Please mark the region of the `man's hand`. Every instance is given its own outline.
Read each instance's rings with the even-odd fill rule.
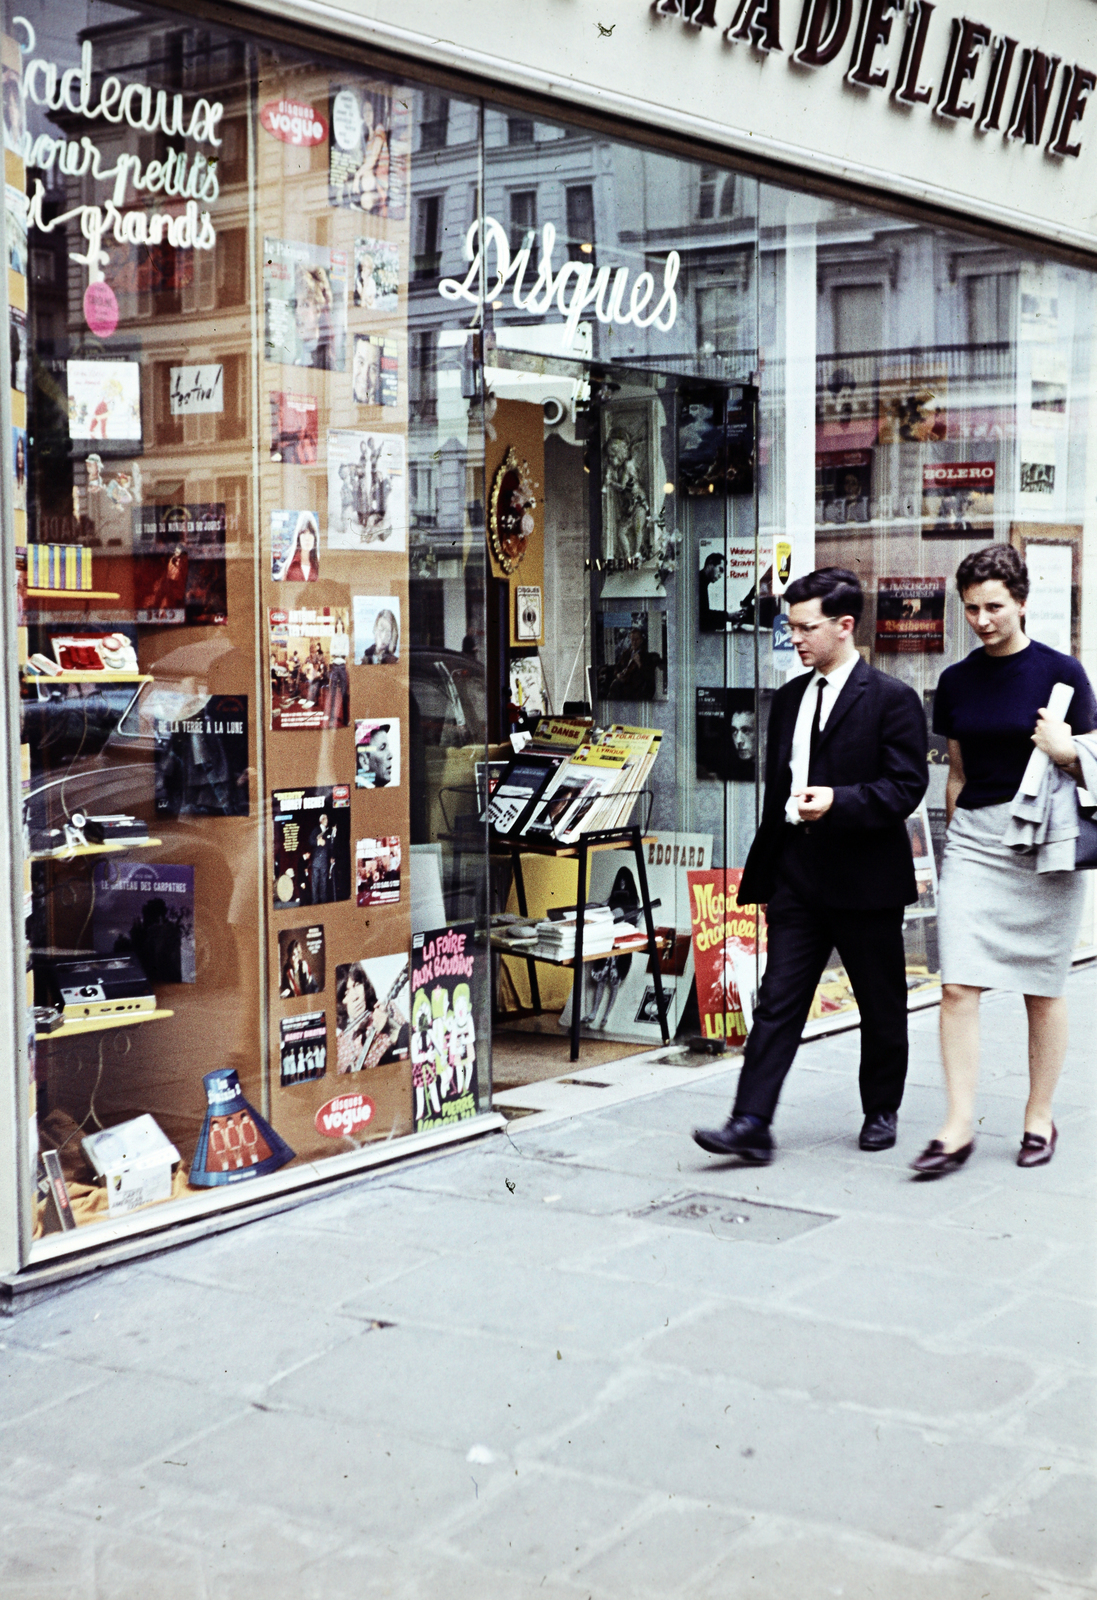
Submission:
[[[793,792],[792,798],[796,801],[801,822],[808,823],[820,820],[832,806],[834,799],[834,788],[819,786],[814,786]]]

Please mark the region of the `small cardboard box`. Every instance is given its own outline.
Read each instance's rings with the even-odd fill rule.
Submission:
[[[150,1115],[146,1114],[84,1138],[83,1146],[98,1176],[105,1180],[110,1215],[123,1215],[151,1203],[170,1199],[172,1190],[172,1168],[181,1156]]]

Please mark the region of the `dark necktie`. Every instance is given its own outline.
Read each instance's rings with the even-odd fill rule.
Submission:
[[[819,741],[821,729],[821,714],[823,695],[827,685],[827,681],[825,677],[820,676],[818,684],[817,699],[810,735],[809,752],[808,783],[811,783],[817,747]]]

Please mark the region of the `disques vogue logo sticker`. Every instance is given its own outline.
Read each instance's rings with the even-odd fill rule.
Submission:
[[[328,128],[326,119],[309,104],[286,99],[270,102],[263,107],[259,116],[260,123],[265,130],[281,141],[294,146],[317,146],[327,138]]]
[[[375,1109],[372,1101],[362,1094],[351,1093],[338,1096],[324,1104],[315,1115],[315,1127],[319,1133],[330,1138],[342,1138],[349,1137],[362,1130],[371,1120]]]

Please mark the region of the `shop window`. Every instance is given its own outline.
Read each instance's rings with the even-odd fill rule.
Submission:
[[[243,183],[247,178],[247,128],[246,117],[230,117],[222,123],[222,145],[218,155],[217,177],[222,190],[228,186]]]
[[[835,354],[855,354],[881,350],[884,340],[884,289],[882,284],[837,285],[832,291]]]
[[[413,522],[420,527],[435,527],[438,521],[438,490],[436,470],[433,465],[420,462],[409,464],[409,485]]]
[[[449,120],[449,100],[447,96],[430,91],[424,91],[422,98],[422,110],[420,124],[420,149],[426,150],[443,148],[446,144]]]
[[[184,439],[184,419],[173,415],[171,407],[171,370],[173,365],[179,365],[180,358],[175,361],[158,361],[153,370],[153,424],[155,441],[158,446],[181,445]]]
[[[532,119],[508,117],[507,126],[508,144],[513,145],[530,145],[534,143],[535,133],[535,125]]]
[[[593,186],[589,184],[568,186],[566,193],[567,235],[568,259],[588,262],[596,266],[594,196]]]
[[[722,169],[711,165],[702,165],[698,170],[697,213],[698,220],[710,220],[720,217],[729,217],[734,214],[735,196],[735,177]]]
[[[744,285],[737,281],[704,286],[697,291],[697,337],[699,350],[704,354],[729,354],[745,347],[749,341],[750,309],[745,303]]]
[[[439,277],[441,264],[441,241],[443,197],[440,193],[419,198],[416,203],[416,223],[413,271],[416,281],[431,281]]]
[[[216,270],[216,305],[221,308],[243,305],[247,300],[248,263],[247,231],[242,228],[226,230],[219,236],[217,249],[212,255]]]
[[[435,331],[421,329],[412,334],[408,376],[409,388],[409,407],[411,416],[424,423],[437,419],[437,337]]]
[[[521,249],[528,233],[537,229],[537,190],[532,190],[511,191],[509,198],[509,237],[512,254]]]
[[[964,304],[966,315],[966,342],[974,346],[1007,342],[1012,338],[1016,296],[1016,273],[1011,273],[968,274],[963,280]]]

